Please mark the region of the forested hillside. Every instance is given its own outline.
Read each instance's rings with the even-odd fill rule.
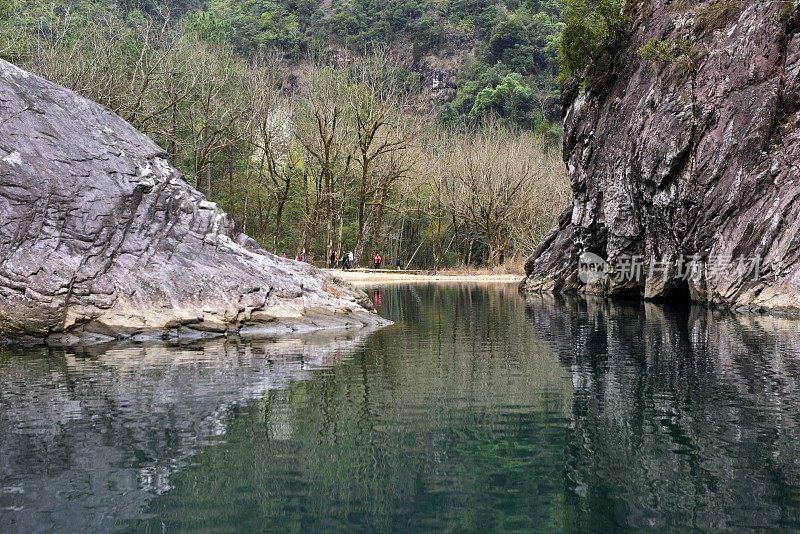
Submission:
[[[502,263],[507,256],[525,256],[553,221],[568,195],[558,151],[558,48],[562,29],[560,0],[351,1],[117,0],[0,0],[0,55],[107,106],[158,142],[191,182],[231,213],[240,227],[271,250],[293,256],[303,249],[315,260],[352,249],[363,264],[374,251],[425,266]]]

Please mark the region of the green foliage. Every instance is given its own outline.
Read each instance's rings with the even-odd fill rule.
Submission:
[[[646,60],[664,63],[691,62],[691,56],[692,46],[689,40],[684,38],[659,40],[651,38],[637,51],[641,58]]]
[[[465,116],[469,114],[474,107],[477,95],[486,87],[496,87],[504,77],[511,72],[505,65],[499,64],[489,66],[482,62],[478,62],[471,64],[467,64],[460,74],[459,85],[459,89],[455,98],[450,105],[454,111],[460,115]]]
[[[492,30],[488,43],[487,60],[492,63],[503,63],[514,71],[519,72],[525,75],[550,71],[555,65],[557,39],[561,29],[560,25],[545,13],[539,13],[532,15],[523,9],[513,13],[506,19],[497,24]]]
[[[392,28],[389,21],[383,16],[385,8],[378,0],[348,0],[334,3],[334,9],[329,21],[331,31],[339,40],[354,49],[363,49],[389,43],[392,33]]]
[[[695,26],[702,31],[707,31],[723,27],[729,22],[739,9],[740,4],[739,0],[721,0],[715,3],[707,4],[700,7],[695,14]]]
[[[519,2],[512,11],[486,10],[479,26],[486,35],[485,43],[479,48],[477,60],[464,66],[459,74],[458,88],[454,101],[440,109],[439,121],[451,127],[482,122],[487,116],[496,116],[509,125],[524,128],[534,128],[542,121],[549,123],[557,118],[558,90],[555,80],[558,66],[557,55],[558,42],[563,26],[556,17],[561,0]]]
[[[562,19],[565,25],[558,48],[558,53],[561,70],[559,76],[562,81],[569,76],[573,76],[584,82],[593,83],[612,69],[616,56],[623,46],[629,30],[627,19],[623,12],[624,0],[563,0]]]
[[[527,113],[531,107],[533,91],[525,82],[521,74],[517,73],[510,73],[504,77],[496,87],[487,87],[481,90],[476,97],[470,115],[476,118],[487,115],[491,111],[496,112],[499,116],[510,119],[513,123],[522,122],[522,115]]]
[[[501,62],[490,67],[481,61],[466,67],[462,73],[462,79],[454,100],[440,109],[438,117],[439,123],[451,128],[457,128],[481,123],[491,117],[499,118],[501,123],[518,128],[535,130],[542,127],[550,133],[551,129],[559,130],[556,126],[559,89],[552,76],[524,76],[520,73],[512,71]]]
[[[230,42],[233,36],[234,31],[229,20],[221,19],[218,13],[207,11],[199,11],[187,14],[183,19],[186,28],[202,40],[211,43],[226,44]]]
[[[442,20],[438,15],[430,13],[426,13],[416,23],[415,28],[413,46],[413,56],[415,60],[419,60],[422,56],[441,45],[445,38],[445,28]]]
[[[262,0],[211,0],[209,11],[218,20],[226,21],[231,28],[231,43],[238,52],[246,56],[251,55],[262,49],[279,48],[292,58],[299,58],[308,47],[316,28],[315,24],[322,19],[322,15],[315,1],[309,0],[292,0],[284,1]]]

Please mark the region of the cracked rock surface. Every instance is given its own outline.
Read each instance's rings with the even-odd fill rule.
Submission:
[[[680,2],[656,0],[631,4],[634,17],[631,38],[607,84],[592,91],[565,90],[564,156],[573,193],[573,202],[527,262],[522,290],[574,292],[612,296],[625,295],[656,299],[683,296],[712,305],[751,310],[800,311],[800,47],[800,19],[796,3],[755,0],[727,3],[734,7],[727,18],[707,22],[719,1]],[[586,284],[579,279],[577,261],[584,250],[614,262],[620,258],[642,257],[644,275],[636,281],[609,276]],[[658,62],[642,59],[637,52],[651,38],[663,40],[689,39],[692,61]],[[654,258],[677,271],[678,258],[696,256],[700,267],[689,280],[661,272],[647,277]],[[722,258],[760,258],[759,276],[747,271],[712,272],[711,263]]]
[[[260,248],[252,239],[236,230],[228,215],[187,184],[167,160],[163,150],[116,115],[74,93],[0,60],[0,339],[29,341],[38,339],[57,344],[159,336],[195,336],[234,333],[260,335],[302,330],[389,324],[374,313],[366,295],[311,266],[276,257]]]

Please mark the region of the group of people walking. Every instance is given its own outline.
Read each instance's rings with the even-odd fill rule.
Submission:
[[[338,265],[344,270],[349,270],[353,268],[354,262],[354,254],[352,250],[345,253],[340,257],[336,252],[332,252],[328,260],[328,269],[335,269]],[[383,262],[383,258],[379,252],[375,252],[372,259],[373,269],[381,269]],[[295,260],[301,262],[306,262],[306,251],[303,249],[298,251]],[[399,257],[394,260],[395,269],[401,270],[401,261]],[[287,256],[285,252],[280,255],[286,259]]]
[[[343,270],[348,270],[353,268],[354,255],[352,251],[349,251],[339,258],[336,252],[332,252],[329,259],[329,269],[335,269],[338,263],[342,263],[341,264]]]

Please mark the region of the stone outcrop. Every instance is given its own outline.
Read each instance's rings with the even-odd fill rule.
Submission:
[[[54,343],[160,336],[193,336],[231,333],[268,334],[299,330],[388,324],[374,313],[365,293],[348,287],[312,266],[276,257],[262,250],[251,238],[236,230],[230,216],[189,186],[169,163],[163,150],[113,113],[69,91],[0,60],[0,339],[45,340]]]
[[[630,295],[651,299],[688,298],[711,305],[739,309],[797,312],[800,308],[800,35],[800,18],[797,3],[768,0],[708,0],[689,2],[656,0],[626,4],[632,24],[628,42],[604,84],[583,91],[568,81],[564,91],[564,156],[573,193],[573,203],[527,262],[523,290],[573,292],[611,296]],[[588,252],[607,260],[605,276],[580,276],[579,257]],[[639,50],[652,38],[674,54],[650,59]],[[641,257],[643,276],[621,276],[620,262],[629,264]]]

